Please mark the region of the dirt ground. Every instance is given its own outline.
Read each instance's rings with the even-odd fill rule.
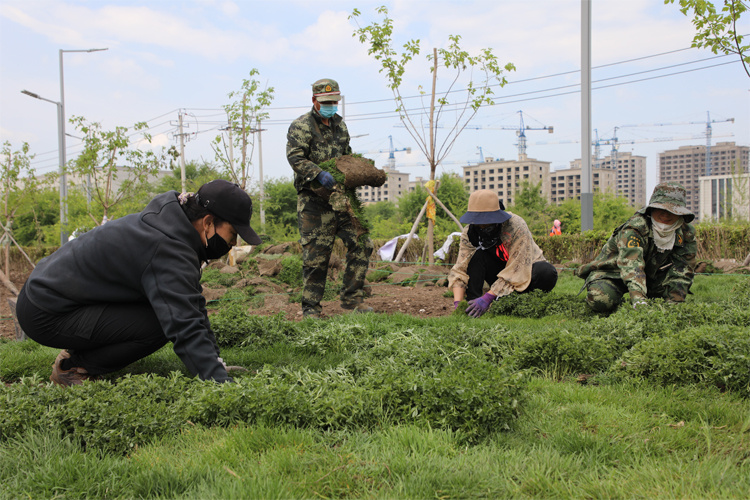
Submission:
[[[11,311],[8,303],[8,299],[15,298],[16,295],[9,290],[5,285],[0,284],[0,337],[11,338],[15,338],[15,329],[14,322],[11,315]],[[12,266],[9,279],[19,291],[30,274],[30,266],[28,270],[15,270]]]
[[[405,286],[375,283],[369,287],[373,295],[365,299],[366,304],[374,309],[374,313],[389,314],[403,313],[416,317],[436,317],[450,315],[453,311],[453,305],[452,298],[442,297],[448,288],[433,286]],[[272,295],[265,298],[263,307],[250,309],[251,314],[270,315],[284,312],[288,320],[302,320],[301,304],[297,303],[290,303],[285,295]],[[321,303],[323,310],[322,314],[324,318],[351,313],[351,311],[341,308],[339,299],[331,301],[325,301]]]
[[[374,312],[385,314],[403,313],[418,317],[436,317],[450,315],[453,310],[451,298],[442,297],[448,288],[429,285],[404,286],[388,284],[375,283],[367,287],[372,295],[365,300],[366,304],[374,308]],[[281,289],[269,290],[262,307],[249,309],[252,314],[263,315],[272,315],[283,312],[288,320],[297,321],[303,319],[300,303],[290,303],[287,294]],[[16,297],[6,286],[0,285],[0,337],[15,338],[15,329],[7,299]],[[338,300],[322,302],[324,318],[344,314],[351,314],[350,310],[342,309]],[[20,290],[28,277],[30,270],[11,270],[10,280]]]

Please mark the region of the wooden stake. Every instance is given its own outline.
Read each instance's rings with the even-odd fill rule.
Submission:
[[[396,263],[400,262],[408,246],[412,239],[414,233],[426,211],[427,206],[429,202],[426,201],[416,219],[413,225],[405,243],[402,246],[395,260]]]

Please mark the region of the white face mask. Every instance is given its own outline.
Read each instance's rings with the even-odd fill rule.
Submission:
[[[652,219],[652,227],[655,244],[660,251],[667,251],[673,249],[675,238],[675,232],[683,224],[683,218],[679,217],[673,224],[664,224]]]

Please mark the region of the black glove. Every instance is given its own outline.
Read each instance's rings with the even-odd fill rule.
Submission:
[[[325,171],[321,171],[316,178],[320,183],[324,187],[330,190],[332,190],[336,183],[335,179],[333,177],[329,172]]]

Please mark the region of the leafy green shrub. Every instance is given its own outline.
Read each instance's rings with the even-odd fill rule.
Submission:
[[[218,345],[222,347],[237,346],[258,348],[271,346],[279,342],[284,342],[295,330],[295,324],[285,321],[283,312],[273,316],[257,316],[249,314],[246,304],[241,303],[230,304],[211,316],[211,327],[215,334]]]
[[[69,388],[61,388],[51,384],[41,385],[39,379],[27,378],[2,390],[3,400],[9,404],[0,411],[0,440],[7,440],[27,429],[47,428],[60,431],[65,435],[73,436],[86,446],[114,453],[124,453],[161,435],[177,433],[186,423],[185,417],[188,413],[185,406],[187,401],[184,395],[192,382],[183,376],[176,374],[169,378],[146,376],[124,377],[115,388],[106,382],[93,382]]]
[[[290,255],[282,258],[281,263],[281,269],[277,277],[278,280],[291,286],[297,287],[302,285],[302,271],[303,265],[301,257],[296,255]]]
[[[491,315],[505,315],[532,318],[537,318],[557,314],[562,314],[569,318],[589,318],[593,315],[587,307],[583,298],[573,295],[566,295],[551,293],[546,293],[540,290],[535,290],[524,294],[514,293],[493,302],[488,312]]]
[[[746,328],[731,326],[705,326],[676,332],[671,335],[655,338],[647,339],[624,352],[621,358],[614,363],[613,370],[623,372],[630,376],[637,376],[652,380],[662,385],[700,383],[709,383],[724,389],[738,391],[746,397],[750,395],[750,336]]]
[[[240,279],[240,275],[237,273],[222,273],[217,269],[207,267],[202,271],[201,282],[204,285],[210,288],[227,288],[232,286]]]
[[[392,273],[391,271],[382,269],[378,269],[380,270],[375,270],[368,273],[366,277],[369,282],[373,283],[387,280]]]
[[[239,422],[260,422],[335,430],[356,427],[367,429],[378,426],[410,423],[459,432],[468,439],[476,439],[498,430],[510,428],[516,418],[524,382],[522,373],[508,373],[467,347],[453,346],[449,349],[429,335],[392,334],[342,365],[320,371],[267,367],[255,374],[239,378],[235,384],[219,384],[191,379],[175,373],[166,378],[149,375],[126,376],[115,383],[93,382],[65,389],[30,378],[0,388],[0,442],[30,430],[42,428],[55,430],[78,439],[88,447],[114,453],[124,453],[161,436],[174,435],[191,422],[208,426],[233,424]]]
[[[519,335],[515,340],[515,347],[508,359],[517,369],[534,368],[544,371],[557,380],[567,375],[585,373],[598,373],[610,365],[613,359],[613,353],[610,345],[607,341],[584,332],[573,333],[564,329],[552,329],[528,335]]]

